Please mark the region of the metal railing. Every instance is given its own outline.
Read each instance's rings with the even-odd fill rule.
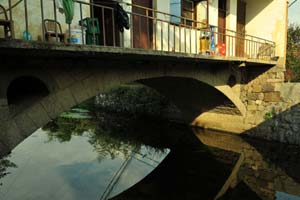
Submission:
[[[21,19],[18,19],[14,11],[18,9],[24,12],[24,23],[25,32],[19,34],[19,39],[31,40],[37,38],[42,41],[55,42],[62,42],[59,36],[65,34],[65,43],[77,43],[72,38],[74,26],[81,27],[76,29],[81,31],[76,37],[81,40],[80,44],[144,49],[158,51],[165,51],[169,52],[213,56],[236,57],[263,60],[271,60],[275,55],[275,43],[261,38],[217,27],[210,26],[205,23],[159,11],[154,9],[128,3],[120,3],[128,16],[129,24],[128,30],[122,31],[126,18],[121,19],[117,10],[116,2],[105,4],[97,4],[90,0],[90,2],[86,2],[78,0],[74,0],[76,10],[73,22],[63,29],[64,33],[60,32],[58,27],[55,23],[54,30],[46,30],[45,20],[50,19],[64,26],[61,15],[57,11],[57,0],[53,0],[49,8],[49,0],[33,1],[40,4],[40,20],[37,20],[36,13],[32,13],[30,5],[35,4],[31,0],[29,5],[27,0],[23,0],[23,7],[20,1],[13,4],[12,0],[8,0],[6,12],[9,12],[9,20],[15,20],[15,24],[20,23]],[[36,31],[36,26],[41,27],[40,31]],[[87,23],[83,26],[83,20]]]

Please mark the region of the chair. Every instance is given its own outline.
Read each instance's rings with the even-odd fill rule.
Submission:
[[[1,9],[4,14],[5,18],[6,19],[0,19],[0,26],[3,26],[4,28],[4,34],[5,38],[9,38],[13,39],[14,37],[14,30],[13,21],[8,19],[7,13],[5,8],[0,3],[0,11]]]
[[[44,21],[45,37],[46,41],[50,41],[51,37],[55,37],[54,38],[58,37],[60,42],[66,43],[66,34],[62,33],[62,31],[60,23],[54,20],[49,19],[45,19]],[[55,32],[55,28],[56,26],[56,30]]]

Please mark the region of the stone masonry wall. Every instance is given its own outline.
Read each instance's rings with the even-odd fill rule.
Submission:
[[[242,86],[241,100],[246,104],[247,112],[244,122],[246,129],[247,129],[246,134],[257,137],[269,140],[273,140],[300,145],[300,106],[298,105],[300,101],[300,83],[284,83],[284,68],[277,66],[265,72],[251,80],[252,73],[247,73],[248,77],[251,81]]]

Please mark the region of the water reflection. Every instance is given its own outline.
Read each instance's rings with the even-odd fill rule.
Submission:
[[[7,171],[11,168],[16,168],[17,166],[16,164],[12,162],[6,157],[2,158],[0,160],[0,180],[3,178],[11,173],[12,172]],[[4,185],[3,184],[2,182],[1,184],[1,180],[0,182],[0,186]]]
[[[299,199],[300,190],[299,169],[300,152],[299,147],[244,138],[239,136],[195,129],[182,125],[143,116],[136,117],[128,115],[110,115],[101,111],[90,112],[82,109],[73,109],[54,120],[36,132],[15,149],[9,158],[0,160],[0,179],[3,184],[0,188],[0,200],[23,199],[72,199],[76,199],[151,200],[168,199],[172,200],[215,199],[229,200],[248,199]]]
[[[147,137],[142,137],[144,134],[137,132],[141,129],[129,130],[125,130],[118,134],[118,129],[113,129],[109,126],[100,124],[98,116],[76,109],[62,115],[34,133],[31,137],[26,140],[12,152],[10,161],[18,164],[19,168],[12,170],[12,174],[2,179],[4,184],[0,191],[0,199],[74,199],[105,199],[114,196],[130,187],[139,181],[153,170],[165,157],[169,153],[169,149],[160,145],[160,148],[154,143],[150,147],[151,141],[146,141]],[[161,134],[156,134],[158,141]]]

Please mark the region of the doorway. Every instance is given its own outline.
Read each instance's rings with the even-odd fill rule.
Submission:
[[[218,43],[221,44],[226,44],[226,15],[227,1],[225,0],[219,0],[218,3]]]
[[[236,56],[239,57],[244,57],[245,52],[244,47],[245,49],[245,33],[246,15],[246,2],[242,0],[238,0],[237,3],[237,34],[238,38],[236,40]]]
[[[135,48],[152,49],[153,45],[153,19],[152,21],[151,17],[154,13],[150,10],[147,11],[147,7],[148,8],[152,9],[152,0],[146,0],[148,1],[142,0],[132,0],[132,4],[137,5],[132,7],[133,19],[133,48]],[[150,16],[150,18],[145,16]],[[142,7],[137,7],[137,6],[141,6]]]
[[[95,4],[104,6],[106,6],[104,7],[97,6],[93,6],[94,17],[98,19],[100,32],[98,36],[99,38],[99,44],[105,46],[120,46],[120,31],[115,21],[113,24],[114,15],[113,17],[114,13],[110,8],[111,8],[113,9],[115,6],[116,2],[112,0],[94,0]],[[106,7],[109,7],[109,8],[105,8]],[[115,24],[114,26],[112,25]]]

